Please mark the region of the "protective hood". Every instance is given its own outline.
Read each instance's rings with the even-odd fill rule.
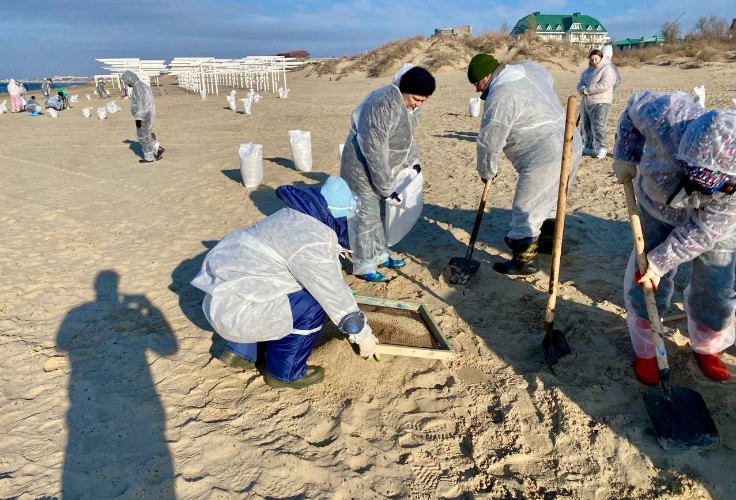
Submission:
[[[138,80],[139,82],[139,77],[133,72],[129,70],[125,70],[127,71],[123,72],[120,78],[125,84],[132,87]]]
[[[305,186],[294,186],[287,185],[276,188],[276,196],[283,201],[288,207],[308,215],[318,220],[335,231],[340,245],[344,248],[349,249],[347,218],[343,217],[338,218],[334,218],[330,212],[326,201],[317,188]]]

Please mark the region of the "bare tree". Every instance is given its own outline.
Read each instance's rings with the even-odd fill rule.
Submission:
[[[728,23],[725,19],[714,16],[707,17],[701,17],[697,20],[693,29],[690,34],[693,38],[712,39],[725,39],[728,31]]]
[[[499,28],[499,32],[504,33],[509,33],[509,26],[507,22],[505,21],[504,21]]]
[[[666,21],[662,26],[661,30],[661,34],[665,39],[666,43],[671,43],[679,39],[681,34],[681,30],[679,25],[676,21],[674,22]]]

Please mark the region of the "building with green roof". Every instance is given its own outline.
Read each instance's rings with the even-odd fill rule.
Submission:
[[[609,40],[608,32],[600,21],[592,17],[576,12],[572,14],[543,14],[538,11],[530,14],[519,20],[511,31],[512,36],[518,37],[525,33],[532,32],[543,39],[552,40],[566,41],[572,44],[580,45],[586,49],[590,50],[599,48]]]
[[[628,50],[652,46],[663,45],[666,41],[665,37],[661,35],[655,35],[655,36],[646,38],[644,37],[632,39],[633,38],[628,38],[611,43],[617,50]]]

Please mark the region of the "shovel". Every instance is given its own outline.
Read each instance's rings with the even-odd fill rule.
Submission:
[[[485,183],[474,226],[465,257],[454,257],[449,261],[450,273],[449,283],[456,284],[467,285],[472,277],[476,274],[480,266],[480,262],[471,259],[474,250],[474,246],[484,212],[486,202],[489,192],[492,180],[488,179]]]
[[[696,390],[672,386],[670,380],[670,373],[663,339],[664,329],[657,308],[653,288],[651,282],[642,283],[648,316],[652,326],[652,333],[656,351],[656,358],[660,376],[660,388],[648,388],[644,395],[644,403],[660,445],[667,450],[678,450],[696,447],[709,449],[718,447],[721,439],[703,398]],[[624,184],[627,205],[634,241],[634,246],[639,272],[644,275],[648,266],[639,214],[631,180],[627,180]]]
[[[571,349],[563,332],[554,328],[554,320],[564,226],[568,182],[572,155],[573,139],[576,126],[574,120],[577,113],[578,103],[577,97],[571,96],[567,100],[566,118],[562,159],[558,195],[555,229],[553,239],[552,262],[549,285],[549,295],[546,308],[544,324],[544,335],[542,343],[545,358],[550,368],[559,361],[562,357],[571,353]]]

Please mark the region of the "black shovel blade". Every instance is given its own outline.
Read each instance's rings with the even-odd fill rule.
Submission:
[[[542,344],[545,358],[549,365],[551,366],[555,364],[563,357],[571,353],[572,351],[563,332],[557,329],[554,329],[550,332],[545,333]]]
[[[472,277],[478,272],[480,266],[480,262],[475,260],[464,258],[466,257],[453,257],[449,263],[450,273],[449,282],[452,284],[456,284],[467,285]]]
[[[661,446],[667,450],[682,450],[695,447],[699,448],[710,449],[718,447],[720,443],[719,433],[713,421],[703,398],[696,390],[678,387],[671,387],[670,394],[661,389],[647,389],[644,395],[644,402],[658,440]]]

